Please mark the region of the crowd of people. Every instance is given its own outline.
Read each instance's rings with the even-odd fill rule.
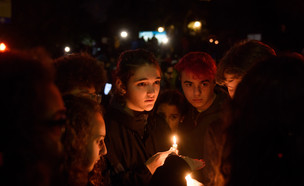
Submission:
[[[215,186],[262,185],[304,185],[300,169],[304,163],[304,128],[301,122],[302,107],[304,103],[304,88],[301,84],[304,80],[304,57],[301,53],[277,51],[265,43],[257,40],[243,40],[235,43],[223,56],[220,60],[215,60],[207,51],[191,51],[176,60],[159,60],[151,50],[141,48],[126,50],[120,53],[114,68],[107,68],[106,64],[89,54],[82,52],[65,55],[52,59],[46,56],[39,56],[21,51],[8,51],[0,53],[0,80],[2,88],[0,99],[1,108],[0,143],[0,165],[1,185],[59,186],[63,185],[80,186],[96,186],[137,185],[141,186],[172,185],[180,186],[193,185]],[[104,88],[107,83],[112,85],[112,89],[105,93]]]

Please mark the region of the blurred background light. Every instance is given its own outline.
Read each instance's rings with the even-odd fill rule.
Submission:
[[[4,52],[5,51],[7,47],[6,47],[5,43],[0,43],[0,52]]]
[[[158,32],[164,32],[164,28],[162,27],[158,27]]]
[[[193,26],[195,27],[193,28],[200,28],[201,26],[201,22],[197,21],[195,21]]]
[[[106,83],[104,89],[104,94],[107,95],[108,95],[111,90],[112,86],[112,84],[110,83]]]
[[[120,35],[122,38],[126,38],[128,35],[129,34],[125,31],[122,31],[120,34]]]
[[[188,29],[192,30],[196,32],[199,32],[201,30],[202,24],[200,21],[192,21],[190,22],[189,22],[187,26],[188,28]]]
[[[166,31],[161,32],[155,31],[139,31],[138,36],[139,38],[143,38],[147,43],[151,38],[152,40],[153,36],[157,39],[159,45],[160,44],[164,43],[164,38],[165,40],[168,39]]]
[[[163,45],[164,44],[167,44],[169,41],[168,37],[164,37],[162,40]]]
[[[67,53],[71,51],[70,47],[68,46],[67,45],[64,49],[65,52]]]

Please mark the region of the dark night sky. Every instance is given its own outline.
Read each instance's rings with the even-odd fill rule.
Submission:
[[[49,46],[59,46],[65,43],[74,42],[88,36],[98,40],[104,36],[112,37],[118,34],[120,28],[127,28],[136,35],[139,30],[155,30],[159,24],[167,26],[173,24],[181,32],[187,22],[194,19],[202,19],[206,20],[206,26],[211,34],[215,34],[224,39],[231,37],[240,36],[247,33],[263,33],[263,39],[267,40],[277,45],[284,46],[286,48],[304,48],[303,43],[303,37],[304,9],[304,1],[300,0],[291,0],[287,1],[279,0],[213,0],[209,1],[189,0],[133,0],[129,1],[121,0],[46,0],[42,1],[32,0],[12,0],[12,14],[11,24],[0,25],[1,32],[0,39],[5,38],[13,45],[20,47],[40,45]],[[284,24],[286,27],[286,31],[282,32],[280,27]]]

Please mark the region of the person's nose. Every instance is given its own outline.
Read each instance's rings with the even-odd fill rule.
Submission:
[[[200,95],[202,91],[200,86],[198,85],[199,86],[194,86],[194,90],[193,91],[195,96],[199,96]]]
[[[151,96],[155,94],[156,90],[156,87],[152,86],[154,85],[149,85],[147,88],[147,94]]]
[[[105,144],[104,144],[102,148],[100,149],[100,153],[99,154],[104,156],[105,155],[107,154],[107,148]]]

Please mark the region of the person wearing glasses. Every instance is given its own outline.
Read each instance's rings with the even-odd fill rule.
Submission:
[[[10,52],[0,53],[0,81],[1,85],[0,98],[1,111],[0,114],[1,121],[0,130],[0,169],[1,185],[65,185],[61,170],[61,161],[62,145],[60,141],[65,122],[65,107],[60,93],[54,82],[54,70],[51,64],[35,59],[21,51],[8,51]]]
[[[70,94],[74,95],[87,97],[101,104],[102,99],[102,95],[100,93],[105,83],[106,79],[106,74],[102,63],[87,53],[74,53],[74,54],[62,56],[56,59],[54,64],[56,69],[56,77],[55,82],[61,91],[62,95],[66,95]]]

